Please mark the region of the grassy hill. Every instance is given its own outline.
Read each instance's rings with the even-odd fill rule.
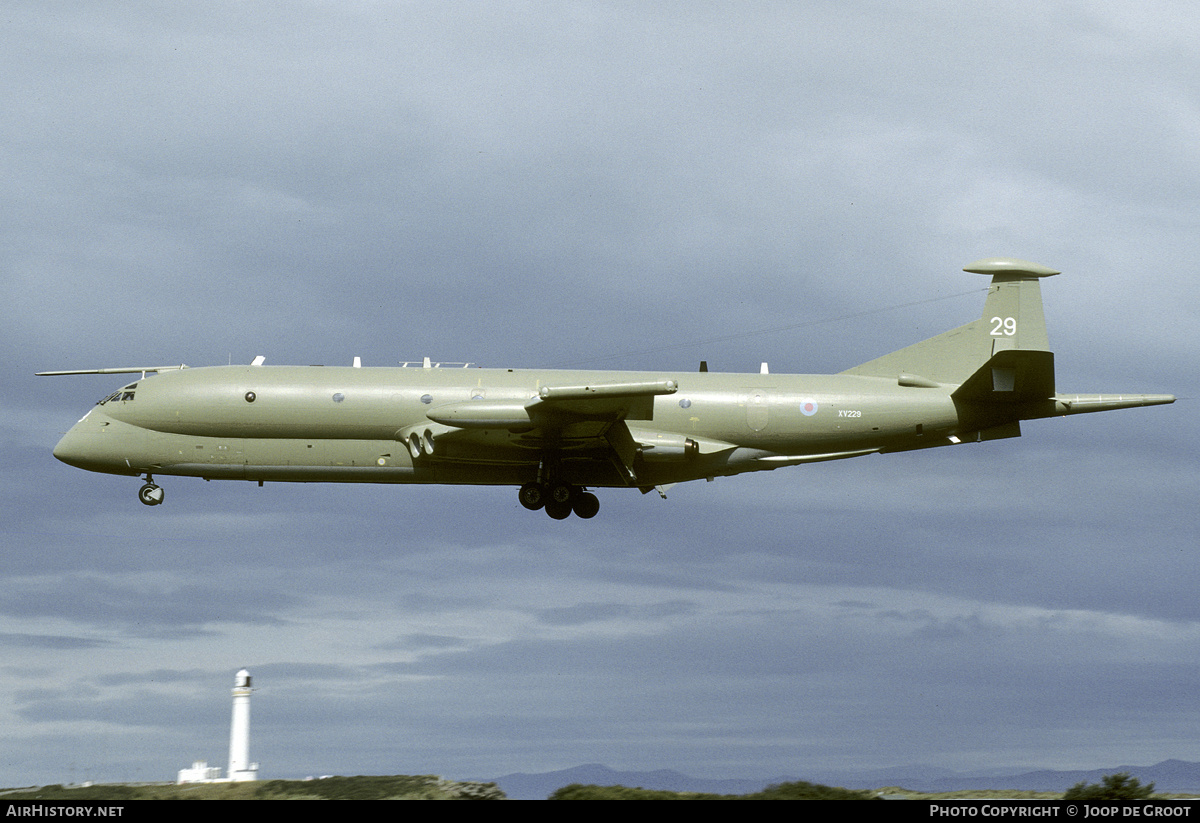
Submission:
[[[476,783],[448,781],[432,775],[419,776],[376,776],[332,777],[315,780],[272,780],[236,783],[198,784],[97,784],[89,786],[72,786],[52,785],[34,788],[2,790],[0,798],[6,800],[83,801],[122,802],[136,800],[301,800],[305,799],[320,800],[505,800],[505,794],[493,783]]]

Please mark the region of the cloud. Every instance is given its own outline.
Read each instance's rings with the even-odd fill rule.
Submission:
[[[1184,401],[1169,407],[1026,424],[1022,439],[808,466],[669,489],[667,500],[606,489],[598,519],[557,523],[522,510],[510,488],[254,484],[169,480],[167,505],[148,510],[134,500],[137,480],[76,472],[48,454],[58,436],[123,378],[33,378],[47,368],[234,362],[384,364],[430,356],[500,367],[569,366],[758,372],[835,372],[978,317],[986,281],[958,270],[979,257],[1009,253],[1063,269],[1043,288],[1059,384],[1068,390],[1194,393],[1194,142],[1195,14],[1184,4],[1005,6],[618,6],[589,2],[543,6],[366,3],[181,7],[111,3],[10,11],[0,99],[9,115],[0,127],[0,279],[5,478],[0,484],[5,543],[1,691],[10,697],[5,786],[85,776],[164,779],[198,757],[221,760],[232,673],[246,665],[256,677],[254,751],[266,775],[410,771],[482,776],[593,763],[727,776],[770,776],[820,766],[1032,764],[1093,767],[1182,756],[1195,617],[1193,564],[1196,431]]]

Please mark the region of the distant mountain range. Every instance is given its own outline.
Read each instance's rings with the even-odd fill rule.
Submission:
[[[945,792],[975,789],[1013,789],[1039,791],[1064,791],[1079,782],[1098,783],[1104,775],[1127,771],[1144,784],[1154,782],[1156,791],[1171,793],[1200,792],[1200,763],[1166,760],[1151,766],[1124,766],[1082,771],[997,769],[964,773],[934,767],[906,766],[866,771],[838,771],[816,772],[798,776],[781,776],[765,780],[745,779],[701,779],[668,770],[644,772],[621,772],[600,764],[589,764],[563,770],[538,774],[517,773],[490,779],[499,785],[510,799],[545,799],[557,789],[570,784],[620,785],[662,790],[741,794],[758,791],[770,784],[799,780],[854,789],[872,789],[887,786],[898,786],[922,792]]]

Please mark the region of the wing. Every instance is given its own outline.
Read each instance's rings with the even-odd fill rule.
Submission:
[[[553,453],[556,459],[591,456],[601,453],[613,463],[628,485],[637,485],[634,464],[640,445],[631,433],[626,420],[648,421],[653,419],[654,397],[676,393],[678,386],[675,380],[542,387],[537,396],[526,402],[503,402],[469,401],[440,406],[426,413],[429,420],[452,429],[507,429],[517,435],[513,443],[521,448]]]

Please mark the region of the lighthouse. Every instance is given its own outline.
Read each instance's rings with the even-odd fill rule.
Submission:
[[[235,684],[231,694],[233,699],[228,772],[226,778],[220,778],[220,767],[209,767],[207,761],[195,761],[191,768],[178,770],[178,784],[193,783],[243,782],[258,780],[259,764],[249,762],[249,734],[251,677],[247,669],[241,669],[235,676]]]
[[[255,781],[258,777],[258,764],[249,762],[249,737],[251,677],[247,669],[242,669],[236,673],[234,687],[232,691],[232,715],[227,780],[231,782]]]

